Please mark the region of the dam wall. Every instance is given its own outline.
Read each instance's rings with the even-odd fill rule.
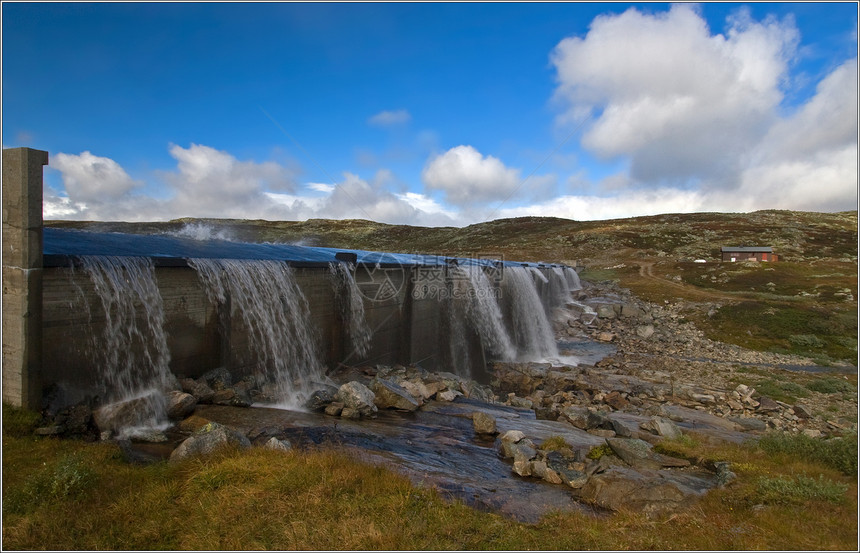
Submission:
[[[3,149],[3,402],[35,409],[57,409],[85,400],[110,398],[114,370],[134,380],[142,362],[163,365],[176,378],[197,378],[216,368],[227,369],[235,381],[259,375],[261,365],[287,365],[288,378],[321,377],[344,366],[416,364],[429,371],[446,371],[483,381],[492,343],[499,342],[500,321],[493,322],[493,313],[522,313],[523,301],[500,310],[503,290],[509,303],[518,285],[503,286],[502,269],[512,267],[530,282],[528,292],[549,311],[553,300],[549,285],[555,265],[534,264],[294,246],[286,244],[253,244],[224,241],[200,241],[175,236],[98,233],[42,227],[42,167],[48,162],[47,153],[27,148]],[[275,263],[294,291],[281,288],[254,302],[257,312],[273,305],[281,318],[301,327],[299,335],[272,324],[259,326],[236,287],[217,297],[200,266],[216,267],[212,275],[238,279],[226,274],[228,265],[243,268],[266,263]],[[92,266],[130,258],[145,271],[158,293],[145,297],[130,264],[113,273],[114,286],[129,286],[129,291],[106,290]],[[276,345],[298,340],[305,349],[296,356]],[[493,278],[464,278],[463,268],[483,272]],[[546,356],[546,347],[534,350]],[[316,367],[293,367],[289,365],[320,365]],[[279,358],[285,350],[290,359]],[[520,323],[507,321],[509,328]]]

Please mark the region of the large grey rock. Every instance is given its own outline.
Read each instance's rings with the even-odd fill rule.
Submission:
[[[620,438],[607,438],[606,441],[615,454],[632,467],[639,469],[659,469],[663,467],[685,467],[690,465],[689,461],[668,456],[653,451],[653,447],[648,443],[640,439]]]
[[[389,408],[406,411],[416,411],[422,404],[417,400],[402,387],[390,381],[382,379],[374,379],[371,385],[371,390],[375,396],[374,403],[378,409],[387,409]]]
[[[196,398],[192,395],[188,393],[177,391],[172,391],[167,393],[167,402],[168,400],[167,413],[168,417],[172,420],[181,420],[192,414],[197,404]]]
[[[582,487],[574,492],[579,498],[597,506],[612,510],[628,509],[649,514],[677,511],[687,506],[702,493],[700,489],[666,477],[665,471],[638,470],[628,467],[613,466],[601,473],[593,474]]]
[[[142,396],[137,398],[104,405],[93,411],[93,420],[101,433],[107,431],[115,433],[120,433],[125,429],[141,426],[156,419],[160,413],[164,414],[166,401],[163,393],[156,391],[152,391]]]
[[[678,426],[672,421],[666,417],[652,416],[650,420],[642,423],[640,423],[640,428],[658,436],[659,436],[669,439],[676,439],[682,436],[682,432]]]
[[[179,461],[194,456],[210,454],[221,447],[230,446],[245,448],[251,447],[251,442],[245,435],[233,429],[215,422],[210,422],[199,429],[190,437],[183,441],[170,455],[170,461]]]
[[[378,408],[375,404],[375,395],[369,388],[357,381],[352,381],[341,385],[335,397],[336,402],[343,403],[345,412],[347,409],[351,419],[353,413],[357,413],[361,417],[366,417],[371,416],[378,412]]]
[[[616,319],[616,312],[613,306],[605,304],[603,305],[599,305],[596,310],[597,317],[601,319]]]

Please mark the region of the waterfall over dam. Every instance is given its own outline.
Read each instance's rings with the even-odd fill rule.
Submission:
[[[272,404],[298,407],[319,384],[326,381],[326,372],[343,365],[417,363],[429,370],[442,370],[469,377],[479,376],[488,361],[552,360],[558,355],[548,314],[570,297],[570,280],[563,271],[574,269],[527,263],[297,246],[286,244],[260,244],[164,235],[136,235],[44,228],[46,362],[44,376],[62,387],[64,401],[74,401],[94,390],[109,387],[127,376],[105,376],[118,363],[108,360],[97,363],[103,368],[93,372],[92,348],[108,355],[133,355],[154,365],[151,374],[195,378],[214,368],[223,367],[240,377],[268,383]],[[107,331],[117,322],[111,319],[118,291],[81,278],[80,266],[90,275],[113,270],[113,281],[120,279],[110,260],[127,259],[122,279],[134,281],[130,266],[147,279],[131,288],[148,291],[133,301],[138,311],[123,311],[122,327],[164,329],[160,337],[150,331],[152,343],[118,343]],[[69,311],[105,314],[86,322],[70,316]],[[84,348],[84,335],[102,337]],[[161,319],[153,319],[153,312],[162,312]],[[66,298],[78,297],[73,306]]]

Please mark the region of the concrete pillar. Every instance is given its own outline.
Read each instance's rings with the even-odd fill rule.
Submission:
[[[16,406],[39,410],[41,402],[40,372],[42,353],[42,230],[43,166],[48,163],[48,152],[27,148],[3,149],[2,156],[2,272],[3,285],[2,308],[2,371],[3,401]]]

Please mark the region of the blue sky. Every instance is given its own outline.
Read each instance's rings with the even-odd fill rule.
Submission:
[[[607,3],[254,3],[2,3],[3,147],[26,146],[49,151],[50,163],[45,172],[45,217],[54,219],[165,220],[184,216],[297,220],[314,217],[353,218],[421,225],[463,225],[501,217],[543,215],[585,220],[676,212],[787,209],[830,211],[857,209],[857,3],[645,4]]]

